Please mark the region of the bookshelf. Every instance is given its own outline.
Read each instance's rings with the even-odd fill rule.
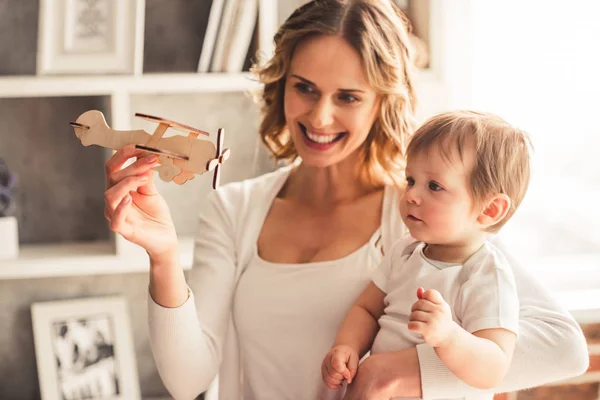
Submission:
[[[72,97],[96,97],[106,99],[107,109],[103,111],[110,116],[109,124],[112,128],[123,130],[132,129],[132,106],[135,96],[209,94],[213,93],[246,92],[260,87],[248,72],[234,72],[230,73],[214,72],[200,73],[194,72],[142,73],[139,67],[132,75],[0,75],[0,100],[13,99],[17,101],[24,99],[52,99]],[[18,259],[0,260],[0,279],[25,279],[142,272],[148,270],[148,257],[142,249],[128,242],[121,237],[110,232],[109,240],[86,242],[66,242],[43,244],[20,244]],[[272,38],[277,27],[277,0],[254,0],[258,8],[257,14],[256,47],[260,53],[269,56],[272,52]],[[185,271],[192,267],[193,240],[191,236],[180,237],[180,260]],[[140,64],[143,54],[136,54],[136,65]],[[105,159],[111,154],[107,150]]]

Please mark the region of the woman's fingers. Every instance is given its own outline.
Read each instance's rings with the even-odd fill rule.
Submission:
[[[122,169],[117,170],[107,174],[107,189],[115,185],[127,177],[134,175],[144,175],[148,174],[156,164],[158,160],[158,156],[151,154],[153,155],[146,155],[137,159],[134,163]]]
[[[121,203],[125,196],[129,196],[129,192],[136,191],[138,187],[145,185],[148,181],[148,176],[131,176],[122,180],[113,186],[106,190],[104,196],[106,205],[110,215],[110,210],[115,210],[117,206]]]
[[[133,231],[132,227],[127,224],[126,219],[126,211],[130,206],[132,201],[131,197],[128,193],[115,209],[113,213],[109,223],[110,227],[113,231],[121,234],[126,237],[130,235]]]
[[[148,179],[145,184],[139,187],[137,192],[141,195],[148,196],[154,195],[158,193],[158,191],[154,183],[154,171],[151,169],[142,175],[147,177]],[[134,200],[135,202],[135,197]]]
[[[108,176],[117,171],[120,170],[127,160],[133,157],[139,156],[144,153],[141,149],[136,149],[134,145],[130,144],[118,150],[106,161],[105,165],[106,175]]]

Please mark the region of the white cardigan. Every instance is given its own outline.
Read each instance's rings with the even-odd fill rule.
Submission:
[[[149,325],[151,345],[159,373],[166,387],[176,400],[192,399],[207,389],[218,372],[219,378],[219,400],[242,400],[240,355],[237,339],[231,316],[231,305],[237,283],[252,254],[266,214],[269,210],[273,199],[287,179],[291,167],[287,167],[254,179],[226,185],[211,193],[201,213],[200,224],[195,242],[194,273],[201,275],[192,295],[181,307],[169,309],[162,307],[148,297]],[[503,383],[495,392],[514,391],[582,374],[588,367],[587,345],[578,324],[552,297],[548,290],[535,280],[511,258],[520,304],[519,336],[511,368]],[[417,346],[421,375],[423,399],[475,397],[482,392],[468,386],[454,376],[438,358],[433,348],[423,344]],[[391,220],[381,226],[384,248],[390,248],[404,231],[401,220]]]

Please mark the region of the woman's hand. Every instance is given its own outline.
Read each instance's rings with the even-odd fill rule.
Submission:
[[[391,353],[383,353],[370,356],[359,365],[357,373],[352,383],[348,387],[344,400],[382,399],[387,400],[396,397],[421,397],[420,374],[418,359],[416,348],[411,348]]]
[[[167,204],[163,198],[158,192],[153,182],[153,168],[157,163],[157,155],[146,154],[132,145],[128,145],[116,152],[106,163],[107,189],[105,193],[105,217],[109,221],[110,229],[120,234],[126,239],[144,248],[153,260],[162,256],[172,257],[173,252],[177,251],[177,236]],[[134,163],[122,169],[125,162],[131,157],[139,157]]]

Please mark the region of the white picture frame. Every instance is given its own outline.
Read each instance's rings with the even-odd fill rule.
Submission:
[[[115,74],[130,74],[137,75],[142,74],[144,34],[145,0],[40,0],[38,36],[37,67],[37,75]]]
[[[126,300],[120,296],[79,299],[33,303],[31,307],[35,349],[41,399],[46,400],[92,399],[115,400],[141,400],[136,360]]]

